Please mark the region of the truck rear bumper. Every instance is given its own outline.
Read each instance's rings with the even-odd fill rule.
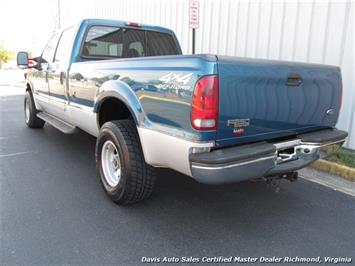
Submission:
[[[328,129],[311,133],[303,134],[298,136],[294,139],[276,143],[265,142],[243,145],[230,148],[221,149],[210,152],[198,153],[190,154],[191,173],[193,178],[202,183],[213,184],[219,184],[235,182],[266,176],[271,176],[295,171],[305,167],[318,159],[326,157],[340,147],[344,143],[347,133],[336,129]]]

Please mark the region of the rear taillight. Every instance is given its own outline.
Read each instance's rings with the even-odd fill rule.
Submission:
[[[218,114],[219,93],[218,76],[216,75],[212,75],[210,76],[205,76],[198,80],[195,86],[192,101],[191,117],[190,118],[192,127],[197,130],[217,130]]]

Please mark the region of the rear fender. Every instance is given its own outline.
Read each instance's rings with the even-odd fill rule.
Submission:
[[[105,99],[110,98],[116,98],[124,103],[131,113],[135,122],[138,127],[142,125],[146,122],[146,116],[141,105],[139,100],[136,95],[129,86],[125,83],[121,81],[117,80],[109,80],[102,85],[97,92],[97,96],[94,103],[94,112],[97,113],[99,112],[101,104],[103,103]]]

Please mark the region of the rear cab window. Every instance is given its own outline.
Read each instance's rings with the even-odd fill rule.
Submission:
[[[146,31],[147,41],[147,51],[149,56],[169,55],[173,55],[180,54],[178,53],[174,38],[170,35],[165,33],[149,31]]]
[[[107,26],[96,26],[91,26],[87,32],[82,45],[80,57],[91,59],[101,59],[124,58],[128,58],[148,56],[171,55],[181,54],[180,53],[174,39],[170,34],[166,33],[150,31],[139,29],[121,27]]]
[[[145,41],[145,32],[146,31],[127,28],[126,27],[123,31],[123,50],[124,48],[123,57],[126,58],[137,57],[146,56]]]

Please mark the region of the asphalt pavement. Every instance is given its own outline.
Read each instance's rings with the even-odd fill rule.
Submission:
[[[25,124],[23,110],[23,95],[0,97],[0,257],[0,265],[65,264],[101,265],[105,264],[126,265],[138,265],[144,257],[212,257],[216,256],[253,257],[292,256],[307,257],[342,256],[355,258],[355,198],[318,184],[301,179],[297,182],[281,181],[279,192],[272,186],[261,183],[245,182],[237,184],[218,186],[202,185],[185,176],[169,170],[159,170],[156,190],[150,200],[127,207],[120,207],[111,202],[102,189],[96,172],[94,155],[95,138],[83,132],[72,135],[65,135],[49,125],[40,130],[28,129]]]

